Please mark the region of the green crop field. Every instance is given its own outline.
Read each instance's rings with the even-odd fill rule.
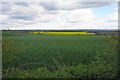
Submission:
[[[89,64],[96,59],[96,56],[102,53],[107,50],[107,41],[105,37],[106,36],[98,35],[44,35],[34,34],[30,34],[26,32],[16,31],[3,31],[3,41],[6,40],[7,40],[11,47],[7,50],[10,52],[3,52],[3,60],[4,58],[4,54],[6,53],[13,56],[14,59],[10,61],[3,63],[3,66],[5,69],[9,67],[15,67],[15,68],[19,67],[22,69],[34,69],[47,66],[46,67],[50,68],[51,66],[55,68],[56,64],[62,65],[64,64],[68,66],[76,66],[79,64]],[[8,50],[11,49],[10,51]]]

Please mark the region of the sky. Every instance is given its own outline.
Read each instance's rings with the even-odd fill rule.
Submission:
[[[118,3],[116,2],[79,2],[75,0],[70,0],[72,1],[63,1],[45,2],[1,2],[0,4],[3,6],[0,6],[0,11],[2,12],[0,15],[0,24],[1,28],[0,29],[11,29],[15,30],[20,29],[118,29]]]

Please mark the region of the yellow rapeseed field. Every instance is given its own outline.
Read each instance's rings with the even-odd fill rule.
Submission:
[[[95,33],[82,32],[31,32],[29,33],[36,34],[60,34],[65,35],[63,34],[72,35],[95,35]]]

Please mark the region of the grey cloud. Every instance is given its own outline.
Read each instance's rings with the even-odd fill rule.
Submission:
[[[15,2],[14,4],[21,6],[29,7],[29,6],[28,2]]]
[[[48,10],[55,10],[56,9],[55,2],[41,2],[39,3],[40,5],[41,6]]]
[[[17,16],[12,16],[9,18],[14,19],[18,19],[27,20],[31,20],[35,18],[32,16],[21,16],[15,15]]]
[[[3,2],[1,3],[0,4],[2,5],[0,9],[1,12],[2,10],[2,14],[6,14],[5,13],[10,11],[12,6],[11,5],[9,2]]]
[[[78,7],[83,8],[87,8],[100,7],[105,6],[111,4],[111,2],[81,2],[81,5]]]
[[[10,14],[9,19],[18,19],[30,21],[34,19],[34,17],[35,19],[38,14],[39,13],[34,12],[29,12],[31,11],[25,12],[21,11],[19,12],[15,12]]]
[[[44,7],[45,9],[47,9],[47,10],[73,10],[73,9],[81,9],[81,8],[93,8],[93,7],[102,7],[102,6],[105,6],[111,4],[111,2],[76,2],[76,5],[66,5],[66,6],[65,5],[62,6],[62,5],[60,6],[57,4],[57,2],[40,2],[40,6]],[[68,3],[70,3],[68,2]],[[65,6],[65,7],[64,7]],[[67,7],[66,7],[67,6]]]
[[[29,12],[27,13],[22,12],[24,13],[21,12],[18,12],[16,13],[12,13],[10,17],[9,15],[9,19],[17,19],[21,20],[19,19],[23,20],[30,21],[36,18],[37,16],[37,14],[35,13],[30,13]]]

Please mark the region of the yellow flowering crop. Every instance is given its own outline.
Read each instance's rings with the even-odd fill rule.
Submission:
[[[72,35],[95,35],[95,33],[82,32],[30,32],[33,34],[62,34],[65,35],[63,34]]]

